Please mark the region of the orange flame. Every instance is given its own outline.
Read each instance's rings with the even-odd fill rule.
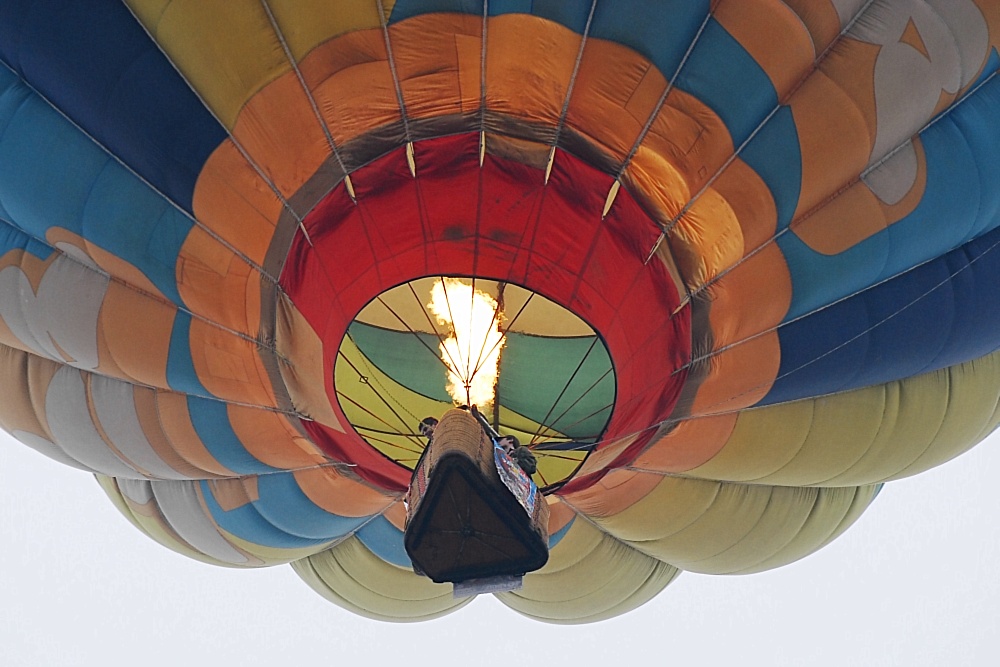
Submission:
[[[441,357],[448,368],[448,392],[456,403],[484,407],[492,404],[495,398],[494,390],[499,371],[499,357],[506,338],[500,328],[502,315],[499,311],[497,301],[491,296],[455,278],[442,278],[434,283],[428,308],[448,333],[439,346]]]

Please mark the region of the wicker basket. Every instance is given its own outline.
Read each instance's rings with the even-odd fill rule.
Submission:
[[[548,505],[538,489],[501,448],[496,447],[469,411],[454,409],[444,415],[436,427],[432,440],[414,471],[407,498],[408,510],[404,543],[415,569],[439,583],[521,574],[539,569],[548,561]]]

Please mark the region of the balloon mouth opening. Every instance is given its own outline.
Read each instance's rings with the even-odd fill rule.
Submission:
[[[398,465],[412,471],[426,446],[420,420],[429,415],[439,416],[456,405],[478,405],[485,419],[498,431],[514,437],[534,453],[539,463],[532,479],[541,489],[552,490],[573,476],[601,438],[611,418],[617,393],[615,370],[603,337],[576,314],[538,293],[513,283],[476,277],[425,276],[388,289],[369,301],[348,326],[334,365],[334,386],[340,407],[353,429],[368,445]]]

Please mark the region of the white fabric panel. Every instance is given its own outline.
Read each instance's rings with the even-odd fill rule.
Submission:
[[[105,433],[124,458],[128,460],[139,469],[158,479],[186,479],[184,475],[175,470],[161,459],[145,436],[136,411],[132,385],[117,380],[96,376],[92,376],[90,386],[91,394],[99,421]]]
[[[95,266],[60,255],[55,257],[41,279],[36,294],[27,276],[19,267],[8,267],[0,272],[0,316],[18,339],[30,350],[40,355],[84,369],[94,369],[98,367],[97,333],[98,316],[110,279],[96,271]]]
[[[249,562],[247,556],[229,544],[219,531],[204,507],[197,492],[199,482],[165,481],[150,483],[155,499],[165,519],[178,535],[196,550],[222,562],[241,565]]]
[[[117,477],[138,477],[139,473],[118,458],[107,446],[94,424],[89,410],[85,384],[80,371],[69,367],[63,367],[54,375],[47,391],[45,405],[46,419],[55,442],[71,457],[94,471]]]
[[[38,452],[65,465],[89,472],[93,472],[91,469],[71,457],[60,447],[56,444],[42,437],[32,433],[17,430],[11,433],[14,438]]]

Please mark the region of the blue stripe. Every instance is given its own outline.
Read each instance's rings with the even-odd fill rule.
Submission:
[[[231,424],[226,404],[219,401],[187,396],[187,407],[194,427],[199,437],[213,457],[229,469],[239,474],[249,474],[273,472],[279,470],[262,462],[248,451],[235,433]]]
[[[0,200],[9,220],[32,236],[45,240],[49,229],[57,227],[72,231],[137,268],[173,303],[181,305],[175,277],[177,255],[184,239],[193,225],[192,221],[118,163],[31,91],[6,68],[0,68]]]
[[[792,277],[793,299],[787,319],[792,319],[883,280],[959,246],[963,243],[1000,225],[1000,188],[995,187],[1000,180],[1000,123],[995,122],[1000,113],[1000,77],[995,77],[964,102],[953,108],[921,135],[927,166],[926,190],[914,211],[882,231],[841,253],[829,256],[813,251],[792,233],[783,235],[778,242],[785,256]]]
[[[109,0],[66,2],[62,0],[8,0],[0,5],[0,58],[84,130],[182,208],[191,211],[195,181],[207,157],[225,139],[225,131],[208,112],[121,1]]]
[[[761,404],[770,404],[890,382],[982,357],[1000,348],[1000,294],[995,287],[1000,283],[1000,228],[949,253],[879,285],[780,328],[781,361],[778,378]]]
[[[301,538],[326,541],[342,537],[352,532],[365,522],[370,517],[343,517],[320,508],[305,495],[297,483],[293,474],[289,472],[264,475],[258,477],[258,486],[259,498],[252,503],[261,516],[274,526],[285,533]]]
[[[551,551],[563,538],[569,531],[572,526],[575,522],[576,518],[575,514],[566,525],[558,531],[549,537],[548,546]]]
[[[274,526],[259,513],[253,503],[228,511],[223,510],[215,498],[207,481],[200,481],[201,488],[209,513],[219,527],[236,537],[251,543],[267,547],[289,549],[304,548],[326,545],[331,540],[325,539],[308,539],[289,534]]]
[[[412,568],[412,563],[405,550],[403,539],[404,533],[397,528],[383,516],[379,516],[361,528],[356,534],[359,540],[374,554],[383,560],[394,565],[407,568]]]

